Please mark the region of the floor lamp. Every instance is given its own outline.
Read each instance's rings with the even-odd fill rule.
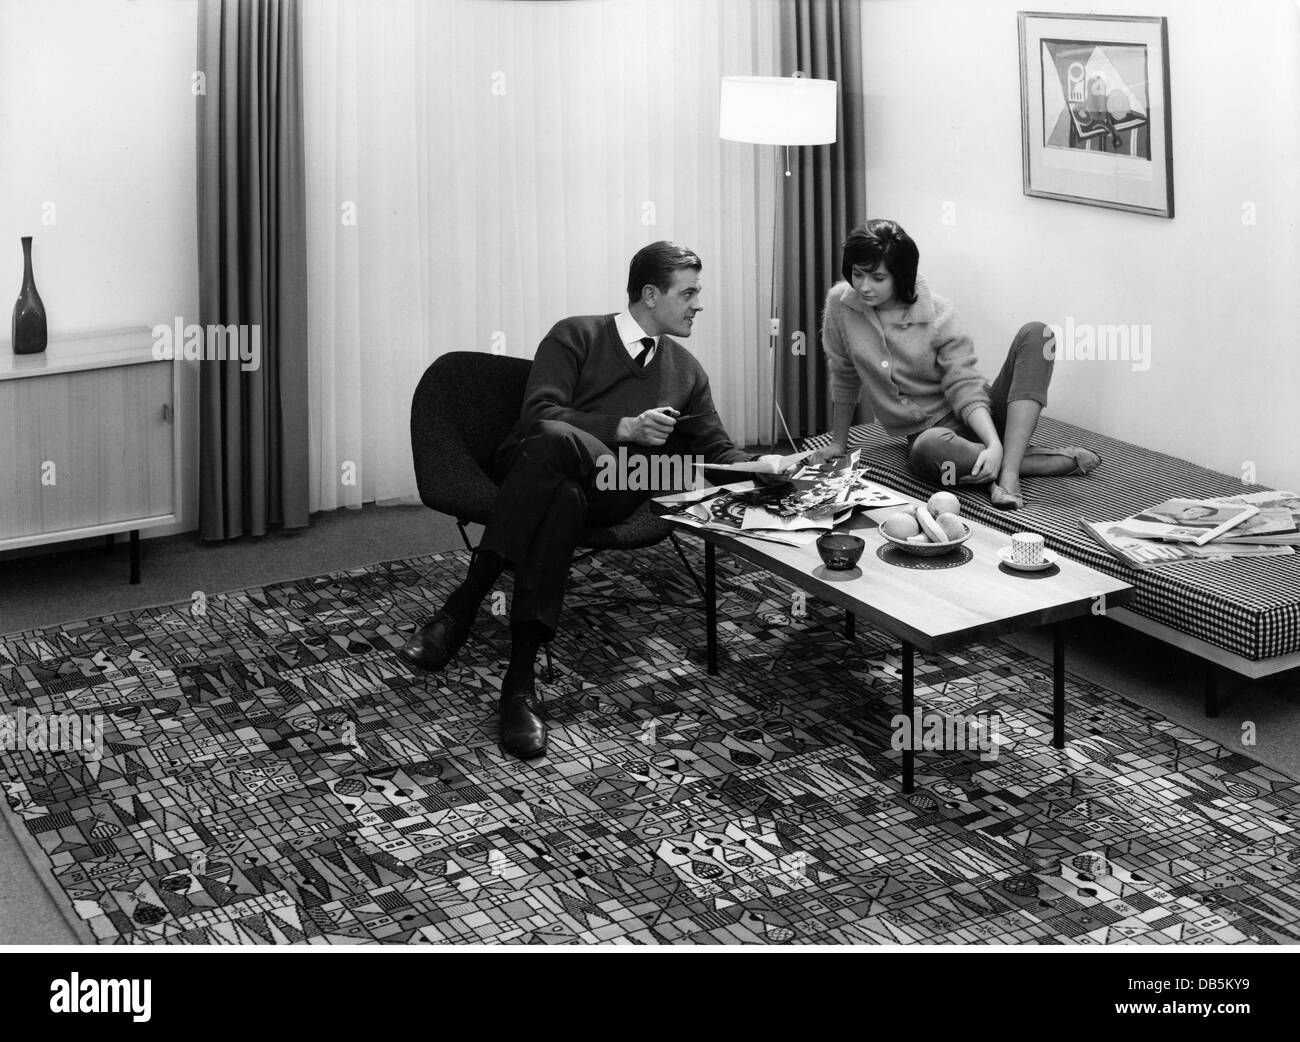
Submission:
[[[785,176],[789,178],[789,146],[827,144],[836,142],[837,106],[836,81],[795,76],[789,77],[726,76],[722,78],[720,101],[720,137],[725,140],[758,144],[785,146]],[[798,451],[779,406],[776,388],[775,356],[780,336],[780,324],[777,271],[779,263],[776,251],[777,225],[780,204],[778,199],[773,209],[771,311],[769,329],[769,354],[773,410],[771,426],[772,444],[777,444],[777,416],[794,451]]]

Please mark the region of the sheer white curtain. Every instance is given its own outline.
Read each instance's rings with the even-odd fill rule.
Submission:
[[[627,263],[638,247],[657,239],[676,239],[703,258],[704,313],[687,345],[707,368],[725,425],[738,444],[759,440],[770,408],[765,331],[775,179],[770,153],[717,138],[720,76],[776,73],[778,10],[773,0],[588,0],[572,3],[487,0],[314,0],[304,6],[305,96],[308,198],[311,510],[358,505],[367,501],[417,501],[409,441],[409,406],[415,386],[430,361],[451,350],[493,351],[531,359],[549,326],[564,315],[606,313],[624,306]]]

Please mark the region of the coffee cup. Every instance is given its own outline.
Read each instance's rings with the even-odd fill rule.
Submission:
[[[1021,566],[1034,566],[1042,564],[1044,560],[1045,542],[1043,536],[1036,533],[1023,532],[1011,535],[1011,554],[1013,564]]]

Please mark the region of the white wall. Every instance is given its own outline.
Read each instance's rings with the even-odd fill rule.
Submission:
[[[1176,217],[1171,220],[1025,196],[1022,190],[1017,11],[1026,5],[1010,0],[865,0],[864,19],[868,213],[898,220],[919,243],[922,269],[936,290],[954,301],[974,337],[983,372],[995,375],[1013,334],[1024,320],[1152,326],[1151,368],[1139,373],[1127,361],[1058,362],[1048,411],[1057,417],[1234,474],[1252,460],[1262,484],[1300,490],[1300,457],[1294,432],[1300,384],[1300,5],[1292,0],[1140,0],[1117,0],[1099,9],[1105,13],[1168,17]],[[1051,12],[1088,12],[1090,4],[1055,0]],[[1243,224],[1243,206],[1254,204],[1257,224]],[[956,223],[943,223],[948,203]]]
[[[3,350],[8,350],[9,310],[22,282],[21,236],[32,235],[34,277],[46,309],[50,335],[173,322],[176,315],[197,322],[198,294],[196,230],[195,103],[190,84],[196,58],[196,0],[0,0],[0,291]],[[178,412],[185,422],[182,440],[183,504],[180,524],[143,533],[154,537],[197,527],[197,373],[188,362]]]

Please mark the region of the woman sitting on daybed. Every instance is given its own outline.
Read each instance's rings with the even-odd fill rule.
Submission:
[[[1024,506],[1020,477],[1086,474],[1100,463],[1098,455],[1084,447],[1046,448],[1030,445],[1041,409],[1045,406],[1053,367],[1050,330],[1041,322],[1026,323],[1018,332],[992,387],[978,374],[973,346],[949,300],[931,292],[923,276],[917,275],[918,247],[900,226],[891,220],[872,220],[852,231],[844,244],[841,270],[846,282],[837,282],[828,293],[822,331],[833,398],[831,445],[814,453],[813,463],[843,454],[858,398],[864,389],[875,418],[889,435],[907,437],[909,466],[917,475],[942,483],[990,484],[991,502],[1001,510]]]

